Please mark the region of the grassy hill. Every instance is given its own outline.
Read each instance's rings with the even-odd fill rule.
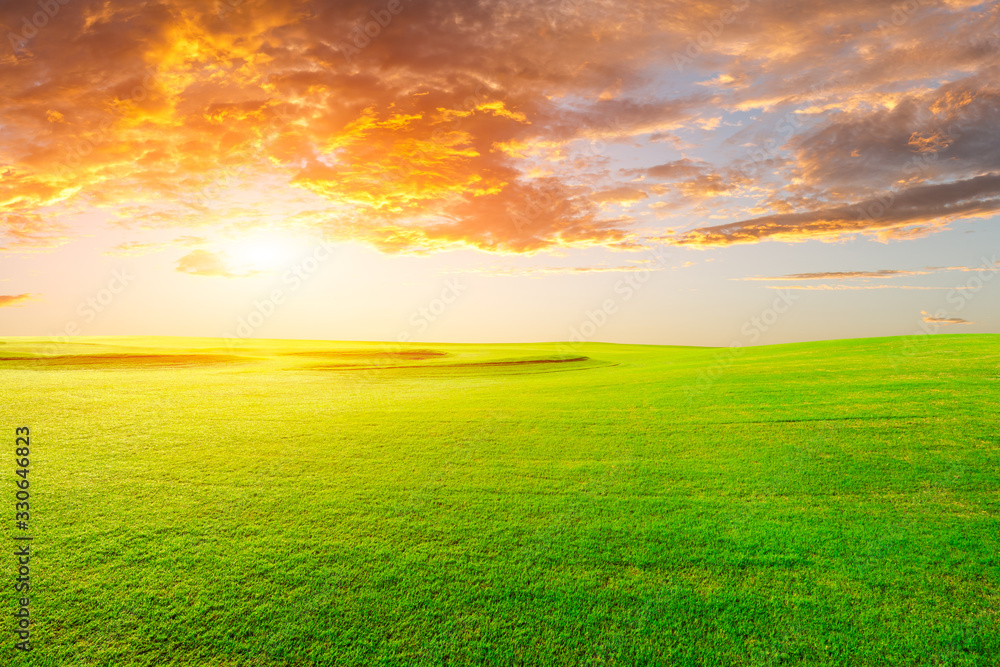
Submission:
[[[66,344],[11,337],[0,341],[0,421],[8,436],[3,541],[14,545],[14,428],[31,427],[32,654],[15,653],[11,619],[0,652],[3,665],[986,665],[1000,656],[1000,335],[941,335],[723,349],[596,344],[472,345],[359,343],[152,338],[80,338]],[[14,577],[15,557],[0,558],[4,579]],[[14,593],[6,586],[5,607],[15,611]]]

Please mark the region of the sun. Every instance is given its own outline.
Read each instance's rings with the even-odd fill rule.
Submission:
[[[269,273],[277,271],[293,263],[300,243],[296,238],[274,232],[257,233],[226,241],[220,245],[233,272],[256,273]]]

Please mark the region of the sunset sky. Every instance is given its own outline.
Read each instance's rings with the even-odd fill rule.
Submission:
[[[471,342],[590,340],[629,343],[728,345],[919,333],[1000,332],[1000,91],[1000,5],[996,2],[908,0],[659,2],[472,0],[198,0],[13,0],[0,6],[0,335],[153,335]]]

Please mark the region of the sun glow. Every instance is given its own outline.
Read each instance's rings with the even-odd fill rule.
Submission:
[[[269,273],[277,271],[293,262],[301,243],[296,239],[283,234],[271,232],[267,233],[258,233],[221,243],[220,247],[233,271],[243,273]]]

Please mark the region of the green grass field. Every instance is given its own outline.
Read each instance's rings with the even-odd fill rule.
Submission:
[[[1000,655],[1000,335],[943,335],[766,346],[742,350],[597,344],[465,345],[252,341],[235,350],[211,339],[85,338],[57,346],[41,339],[2,339],[0,350],[4,466],[0,467],[4,584],[1,665],[999,665]],[[14,428],[31,427],[32,653],[15,652]]]

